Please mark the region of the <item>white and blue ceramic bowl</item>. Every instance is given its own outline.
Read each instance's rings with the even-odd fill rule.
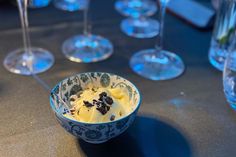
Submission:
[[[75,136],[80,138],[87,142],[96,144],[105,142],[112,138],[116,137],[125,131],[133,122],[138,111],[139,107],[141,103],[141,99],[140,94],[137,88],[132,83],[125,79],[119,76],[113,74],[100,72],[90,72],[86,73],[82,73],[68,78],[64,80],[54,87],[51,92],[50,99],[50,103],[51,107],[55,114],[57,119],[63,128],[65,128],[67,131]],[[61,101],[65,101],[68,104],[70,96],[84,90],[91,82],[94,87],[116,88],[115,87],[127,88],[132,108],[134,108],[133,112],[128,115],[114,121],[102,123],[87,123],[81,122],[65,117],[62,113],[67,111],[67,109]]]

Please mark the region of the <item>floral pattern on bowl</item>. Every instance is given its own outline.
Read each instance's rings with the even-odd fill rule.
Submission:
[[[63,128],[73,135],[82,139],[90,143],[96,143],[96,144],[105,142],[112,138],[116,137],[125,131],[133,122],[138,111],[141,101],[140,94],[138,90],[132,83],[125,79],[119,76],[113,74],[100,72],[89,72],[87,73],[82,73],[68,78],[64,80],[54,87],[51,92],[50,99],[50,103],[58,121]],[[131,107],[133,108],[133,112],[128,115],[114,121],[102,123],[86,123],[77,121],[73,119],[67,118],[61,114],[69,111],[68,110],[61,101],[62,100],[68,104],[70,96],[82,91],[92,84],[95,87],[114,88],[119,87],[127,89],[129,95],[130,103]]]

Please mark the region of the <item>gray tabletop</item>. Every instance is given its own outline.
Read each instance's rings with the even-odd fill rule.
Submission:
[[[57,122],[49,106],[49,93],[35,78],[11,74],[0,65],[0,157],[69,157],[76,156],[81,157],[88,156],[97,157],[101,156],[154,157],[232,157],[236,156],[236,113],[228,106],[222,91],[222,74],[209,64],[207,55],[211,36],[211,31],[198,30],[170,15],[166,17],[165,41],[165,48],[176,53],[183,58],[186,65],[186,72],[180,77],[172,80],[156,82],[147,80],[134,74],[129,67],[129,59],[136,51],[153,47],[156,39],[147,39],[143,40],[130,38],[121,33],[119,24],[123,17],[116,13],[112,6],[114,1],[104,0],[103,1],[93,1],[93,32],[109,38],[113,42],[115,50],[114,55],[106,61],[89,64],[80,64],[71,62],[64,57],[61,52],[61,45],[66,38],[82,32],[81,13],[68,13],[57,10],[52,7],[30,11],[32,41],[34,46],[39,46],[50,50],[54,55],[56,59],[55,65],[48,71],[37,76],[51,87],[64,78],[77,73],[89,71],[103,71],[116,73],[128,79],[137,85],[143,96],[143,101],[136,121],[124,134],[106,143],[98,145],[89,144],[75,138],[66,132]],[[1,22],[0,37],[0,59],[1,63],[8,52],[22,46],[21,33],[18,22],[18,15],[15,7],[5,6],[0,11]]]

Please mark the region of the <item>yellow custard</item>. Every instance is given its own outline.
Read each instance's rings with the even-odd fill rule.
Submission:
[[[113,121],[125,116],[132,112],[132,110],[133,110],[131,106],[127,89],[123,88],[89,88],[80,93],[76,95],[72,95],[70,100],[71,104],[74,108],[72,110],[73,118],[81,122],[91,123],[106,122]],[[64,115],[67,116],[69,115]]]

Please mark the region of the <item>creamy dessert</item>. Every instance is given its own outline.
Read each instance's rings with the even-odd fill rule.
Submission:
[[[92,123],[103,122],[107,122],[116,120],[127,115],[133,111],[133,109],[130,104],[128,92],[126,88],[118,88],[120,87],[112,89],[113,88],[90,88],[85,90],[70,97],[70,102],[73,107],[71,111],[73,118],[81,122]],[[67,113],[65,116],[69,116]]]

